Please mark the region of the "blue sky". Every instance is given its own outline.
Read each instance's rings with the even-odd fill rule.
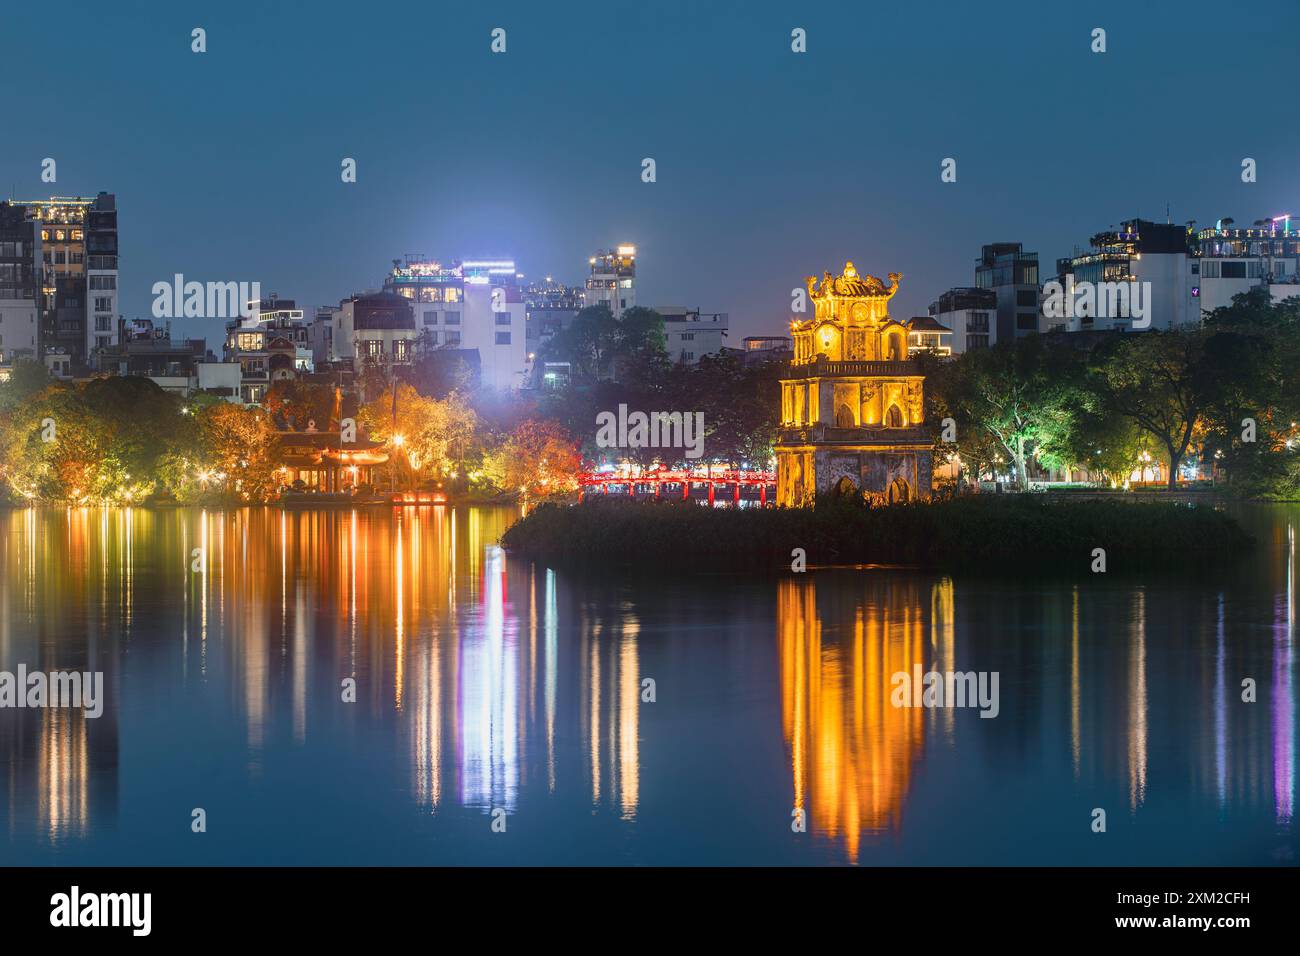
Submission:
[[[1046,265],[1125,217],[1209,221],[1230,215],[1240,223],[1300,209],[1300,123],[1296,123],[1294,71],[1300,4],[1285,2],[1248,15],[1217,2],[977,3],[685,2],[438,3],[238,2],[8,4],[2,35],[10,119],[0,142],[0,189],[18,198],[116,191],[120,213],[122,312],[149,315],[152,284],[180,272],[189,280],[248,280],[312,308],[380,283],[391,259],[416,250],[443,259],[512,255],[523,273],[579,284],[594,249],[631,241],[639,247],[638,301],[730,312],[735,336],[783,331],[792,287],[851,258],[864,271],[906,275],[892,311],[898,318],[920,313],[946,287],[973,284],[973,262],[983,242],[1023,241]],[[221,331],[195,321],[176,330],[217,340]],[[1257,159],[1258,183],[1240,182],[1241,158]],[[44,157],[58,160],[58,184],[39,181]],[[358,183],[340,182],[342,158],[358,161]],[[191,53],[190,30],[207,30],[208,53]],[[489,52],[492,28],[506,29],[507,53]],[[809,52],[791,53],[790,31],[805,28]],[[957,158],[957,183],[939,181],[944,157]],[[1090,52],[1090,31],[1107,29],[1107,53]],[[657,183],[641,182],[642,158],[656,159]]]

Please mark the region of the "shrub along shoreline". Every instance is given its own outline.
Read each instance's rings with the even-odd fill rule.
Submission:
[[[707,508],[693,503],[596,499],[579,505],[542,504],[506,531],[501,544],[510,552],[554,563],[653,568],[693,573],[703,570],[790,569],[793,549],[803,548],[808,565],[897,564],[926,567],[985,566],[996,563],[1009,574],[1040,569],[1044,560],[1069,569],[1091,572],[1095,548],[1105,549],[1106,571],[1178,567],[1234,561],[1254,543],[1233,517],[1210,507],[1157,502],[1105,501],[1053,502],[1027,496],[985,496],[901,505],[872,507],[849,500],[821,501],[808,509]]]

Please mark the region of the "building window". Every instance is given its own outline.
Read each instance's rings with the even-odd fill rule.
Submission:
[[[54,252],[54,264],[59,265],[66,264],[66,253],[61,249]]]
[[[681,333],[681,341],[693,341],[696,333]]]
[[[508,312],[494,312],[495,324],[498,326],[509,326],[511,323],[511,314]]]
[[[95,316],[95,330],[100,332],[111,331],[111,316]]]
[[[116,289],[116,276],[91,276],[89,280],[91,290],[112,290]]]
[[[112,297],[96,297],[94,308],[96,312],[112,312]]]
[[[507,345],[511,344],[511,333],[508,331],[498,331],[495,335],[495,343],[498,345]]]
[[[447,330],[445,334],[445,344],[448,346],[459,346],[461,342],[461,334],[459,330]]]
[[[971,312],[967,314],[966,329],[967,333],[974,332],[988,332],[989,328],[989,313],[985,312]]]
[[[1017,313],[1017,328],[1020,330],[1037,330],[1037,314],[1030,312]]]
[[[1223,261],[1221,264],[1221,274],[1222,278],[1246,278],[1246,263],[1243,261]]]
[[[427,332],[429,343],[434,346],[438,345],[439,338],[439,334],[437,330]]]
[[[966,340],[967,350],[983,348],[987,348],[989,344],[989,336],[985,334],[979,335],[968,335]]]
[[[1021,307],[1036,307],[1038,304],[1038,292],[1035,290],[1017,290],[1017,305]]]
[[[383,355],[383,340],[368,340],[363,343],[364,347],[364,355],[371,358],[377,358]]]
[[[693,352],[683,352],[682,357],[684,361],[690,361],[694,360],[695,356]]]
[[[423,314],[423,321],[425,326],[437,325],[438,321],[438,313],[435,311],[425,311]]]
[[[460,325],[461,319],[461,313],[458,311],[447,311],[445,314],[445,325]]]
[[[444,301],[450,303],[455,303],[461,301],[460,290],[456,288],[448,288],[444,290]]]
[[[407,360],[409,356],[408,345],[408,340],[404,339],[400,339],[393,342],[393,351],[395,360],[402,361]]]

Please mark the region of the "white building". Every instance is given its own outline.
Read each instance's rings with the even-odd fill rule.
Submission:
[[[202,362],[195,364],[195,373],[194,386],[197,390],[218,395],[228,402],[241,403],[241,389],[242,377],[240,364],[236,362]]]
[[[37,360],[38,312],[34,299],[12,298],[0,298],[0,367],[11,368],[16,360]]]
[[[369,362],[380,365],[409,364],[413,359],[418,335],[410,302],[404,297],[388,292],[371,292],[344,299],[334,314],[333,345],[339,359],[352,361],[358,370]]]
[[[423,348],[447,348],[478,351],[481,385],[502,390],[515,390],[524,385],[529,368],[526,306],[513,259],[468,259],[444,268],[439,262],[416,256],[394,262],[394,268],[385,281],[385,291],[410,303],[418,338]],[[338,328],[336,324],[334,345],[337,351]]]
[[[1231,305],[1234,296],[1266,285],[1274,302],[1300,295],[1300,222],[1293,221],[1290,215],[1256,221],[1250,228],[1235,228],[1232,219],[1219,220],[1214,227],[1200,230],[1193,239],[1192,292],[1202,313]]]
[[[1076,303],[1067,307],[1065,315],[1057,314],[1045,288],[1043,300],[1045,331],[1130,330],[1167,330],[1200,322],[1193,278],[1194,259],[1190,253],[1188,227],[1170,223],[1162,224],[1136,219],[1091,237],[1092,252],[1059,261],[1057,282],[1067,289],[1071,275]],[[1135,303],[1134,295],[1141,295],[1143,316],[1115,314],[1122,310],[1098,305],[1104,294],[1109,303],[1114,284],[1132,283],[1127,301]],[[1093,304],[1088,315],[1080,304],[1090,288]]]
[[[672,362],[690,365],[697,363],[703,356],[720,352],[724,349],[729,323],[728,313],[710,314],[677,306],[663,306],[653,309],[663,317],[667,355]]]
[[[587,307],[605,304],[616,318],[625,311],[636,306],[636,250],[634,245],[624,244],[613,250],[601,250],[589,259],[590,275],[586,282],[586,303]]]
[[[942,329],[951,330],[950,338],[944,344],[949,346],[952,354],[961,354],[972,350],[991,347],[998,343],[999,325],[997,318],[997,294],[993,288],[962,287],[948,290],[929,306],[929,316]],[[913,343],[909,340],[909,353]]]

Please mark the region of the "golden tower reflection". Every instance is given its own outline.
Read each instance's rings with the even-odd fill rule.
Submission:
[[[925,714],[920,708],[895,708],[890,701],[890,676],[899,671],[911,672],[914,663],[928,669],[927,649],[940,661],[952,658],[952,584],[946,579],[935,584],[923,605],[917,586],[895,581],[891,586],[869,581],[860,597],[846,605],[840,590],[825,607],[819,606],[813,579],[785,580],[778,584],[778,632],[784,737],[790,754],[795,808],[804,811],[810,833],[842,842],[850,862],[857,862],[863,834],[899,829],[915,762],[922,754]],[[933,608],[931,641],[926,641],[923,608]],[[837,633],[828,639],[824,627]]]

